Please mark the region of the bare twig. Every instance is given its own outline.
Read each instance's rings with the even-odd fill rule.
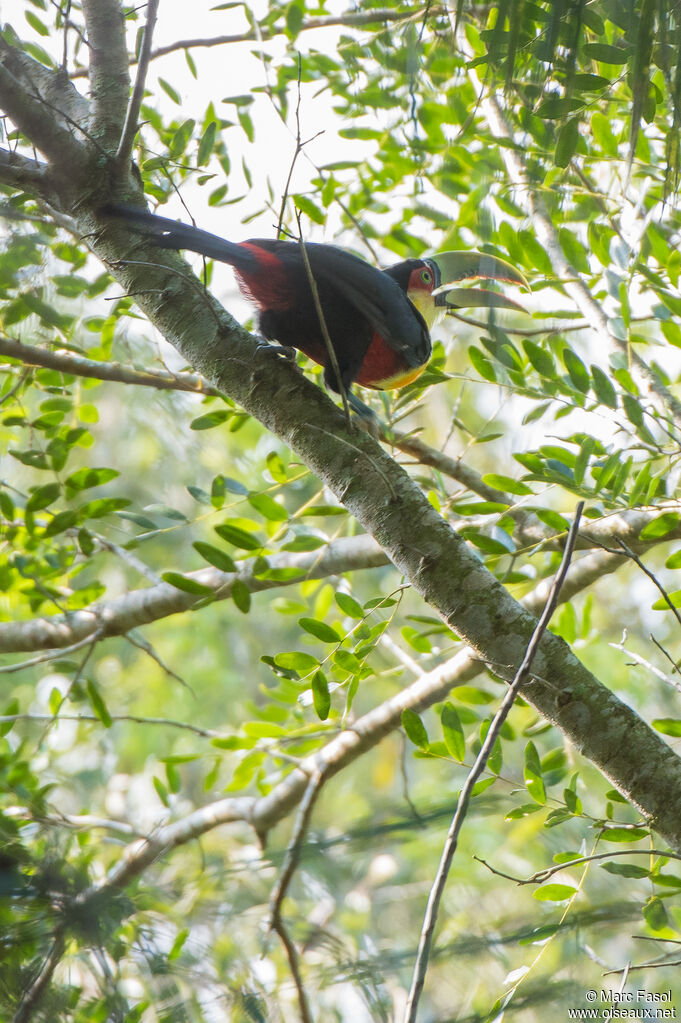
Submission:
[[[173,390],[195,392],[204,395],[221,395],[221,392],[197,375],[183,374],[175,375],[151,370],[139,371],[114,363],[97,361],[68,353],[54,351],[34,345],[29,345],[0,335],[0,355],[20,360],[26,365],[38,366],[57,370],[66,374],[93,379],[107,380],[164,390]]]
[[[423,10],[420,6],[411,10],[397,11],[391,8],[379,8],[366,12],[350,11],[340,15],[324,15],[307,19],[300,27],[300,32],[322,28],[340,26],[355,27],[386,22],[406,22],[423,17]],[[207,48],[244,42],[267,40],[283,34],[285,29],[262,26],[259,32],[252,29],[245,32],[225,35],[181,39],[152,51],[151,61],[174,52],[196,48]],[[83,68],[72,73],[71,78],[85,77],[87,73]],[[434,16],[442,13],[443,9],[440,5],[431,8],[430,13]],[[131,64],[137,63],[133,58]]]
[[[523,878],[500,871],[492,866],[484,859],[474,855],[474,859],[486,867],[491,873],[514,882],[520,886],[532,884],[542,884],[557,873],[582,864],[617,857],[633,855],[657,856],[681,860],[681,855],[672,851],[653,848],[639,849],[618,850],[582,856],[552,866],[536,872],[528,877]]]
[[[351,427],[350,411],[346,389],[342,380],[336,353],[331,340],[320,299],[317,285],[310,264],[301,228],[300,212],[296,210],[296,216],[299,234],[299,243],[307,276],[319,322],[320,328],[335,377],[337,386],[341,396],[344,412],[348,426]]]
[[[322,772],[317,769],[311,775],[304,795],[301,801],[292,836],[287,849],[279,878],[273,890],[270,901],[270,917],[269,930],[275,932],[279,937],[285,950],[297,992],[302,1023],[313,1023],[313,1018],[311,1014],[299,967],[299,956],[282,917],[281,908],[298,863],[304,837],[307,831],[313,807],[322,786],[324,777]]]
[[[411,987],[405,1013],[405,1023],[415,1023],[419,1000],[424,985],[438,910],[474,785],[482,773],[505,720],[512,707],[519,689],[528,675],[537,650],[557,603],[560,590],[568,570],[577,536],[583,505],[582,501],[577,507],[565,548],[561,564],[545,607],[529,642],[522,662],[499,708],[492,721],[480,751],[461,791],[456,810],[445,844],[437,874],[429,898],[420,939]]]
[[[145,83],[151,56],[151,43],[157,15],[159,0],[147,0],[147,12],[134,88],[127,108],[125,120],[115,158],[116,165],[119,173],[124,171],[131,156],[135,138],[137,133],[140,108],[143,100]]]
[[[65,925],[63,924],[54,932],[52,946],[37,975],[33,981],[23,994],[18,1007],[14,1015],[12,1023],[29,1023],[34,1010],[38,1004],[51,980],[55,969],[62,957],[65,946]]]

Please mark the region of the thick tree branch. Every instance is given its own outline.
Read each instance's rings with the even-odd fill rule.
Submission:
[[[124,19],[119,0],[83,0],[82,8],[86,26],[89,51],[89,79],[93,106],[90,130],[99,143],[114,154],[121,139],[130,88],[130,81]]]
[[[190,609],[205,597],[187,593],[166,582],[121,596],[107,603],[84,610],[24,622],[0,623],[0,652],[6,653],[33,650],[60,649],[83,641],[99,632],[101,637],[122,635],[143,625]],[[301,554],[282,554],[268,558],[271,569],[294,568],[300,572],[299,580],[323,578],[351,571],[387,565],[389,559],[370,536],[362,536],[335,540],[322,553],[318,550]],[[235,581],[239,579],[254,593],[291,584],[291,579],[285,582],[253,576],[252,562],[246,562],[239,573],[224,573],[210,566],[187,574],[187,577],[213,590],[217,600],[229,599]]]
[[[41,197],[49,195],[51,186],[47,165],[38,161],[27,158],[18,153],[0,148],[0,183],[11,186],[34,195]]]
[[[83,645],[98,633],[102,638],[123,635],[132,629],[189,610],[205,597],[181,591],[167,583],[162,582],[144,589],[131,591],[109,602],[95,605],[87,609],[25,621],[0,623],[0,653],[34,652],[40,650],[56,651]],[[336,539],[323,552],[271,555],[268,559],[271,569],[294,568],[300,571],[300,578],[324,578],[346,572],[381,567],[389,563],[389,559],[370,536]],[[644,551],[660,541],[641,542],[638,538],[641,528],[665,512],[656,509],[650,513],[636,512],[624,513],[583,526],[577,541],[578,549],[603,548],[623,538],[628,546]],[[606,575],[615,571],[630,559],[623,550],[621,554],[602,549],[574,564],[570,576],[561,590],[561,599],[569,600]],[[284,582],[253,576],[248,560],[237,575],[221,572],[213,568],[205,568],[186,573],[186,577],[213,590],[215,600],[230,599],[234,582],[237,578],[253,593],[290,585],[295,579]],[[533,614],[539,613],[546,600],[548,583],[543,579],[520,603]],[[537,540],[545,550],[560,551],[564,546],[564,536],[542,537]],[[672,534],[663,539],[681,538],[681,523]]]
[[[79,161],[81,154],[79,145],[66,123],[72,120],[69,108],[74,106],[73,95],[75,91],[70,83],[12,47],[0,35],[0,108],[6,113],[21,132],[42,152],[49,158],[62,162]]]
[[[283,363],[274,367],[258,362],[248,337],[231,328],[231,319],[222,328],[215,325],[225,314],[202,298],[178,293],[176,274],[169,276],[161,302],[156,294],[140,295],[140,303],[156,325],[196,369],[206,375],[294,449],[378,541],[391,560],[442,618],[505,678],[512,678],[534,629],[535,621],[484,568],[462,539],[451,530],[401,468],[370,437],[346,430],[343,418],[321,391]],[[681,845],[681,762],[654,732],[604,688],[557,637],[546,633],[535,660],[537,678],[525,684],[522,694],[565,733],[655,824],[671,843]],[[133,293],[144,290],[145,282],[128,264],[117,274]],[[113,231],[101,240],[100,251],[105,260],[113,256]],[[162,285],[163,269],[157,266],[151,286]],[[613,735],[611,721],[618,720],[621,732]]]

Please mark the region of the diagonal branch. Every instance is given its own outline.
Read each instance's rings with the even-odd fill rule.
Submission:
[[[35,345],[29,345],[0,335],[0,355],[19,360],[26,365],[54,369],[65,374],[86,378],[110,381],[149,387],[153,389],[183,391],[205,395],[220,396],[221,392],[196,375],[184,374],[175,374],[150,370],[145,371],[135,370],[116,363],[98,361],[69,353],[57,351]]]
[[[127,109],[125,122],[116,154],[115,161],[120,172],[131,158],[135,138],[137,133],[140,110],[144,95],[145,82],[148,70],[151,52],[151,44],[157,15],[159,0],[147,0],[147,17],[142,41],[137,72],[133,92]]]
[[[57,75],[13,47],[0,36],[0,108],[8,115],[19,130],[41,151],[50,158],[61,163],[78,162],[80,158],[80,147],[67,123],[72,119],[72,109],[78,105],[75,90],[68,80],[62,82]]]
[[[118,636],[156,620],[191,609],[196,604],[205,600],[207,596],[188,593],[164,582],[157,585],[134,591],[101,605],[95,605],[88,609],[21,622],[0,622],[0,652],[6,653],[52,649],[57,650],[85,640],[100,631],[102,636]],[[364,535],[351,538],[341,538],[328,545],[324,552],[288,553],[269,556],[268,562],[271,569],[294,568],[300,573],[298,580],[324,578],[331,575],[386,565],[389,559],[371,537]],[[295,580],[280,581],[254,576],[251,562],[246,562],[239,573],[226,573],[210,567],[186,574],[187,578],[213,591],[213,600],[229,599],[235,582],[239,579],[253,593],[289,585]]]

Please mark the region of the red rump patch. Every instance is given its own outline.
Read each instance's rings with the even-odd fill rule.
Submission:
[[[266,250],[251,242],[245,242],[240,246],[255,254],[258,261],[258,270],[244,274],[235,267],[235,274],[241,293],[261,309],[283,310],[292,308],[294,304],[294,297],[288,284],[286,268],[275,254]]]

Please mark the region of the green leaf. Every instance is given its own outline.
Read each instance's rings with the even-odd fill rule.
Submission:
[[[595,395],[601,403],[613,409],[617,409],[617,394],[609,376],[605,373],[597,366],[593,364],[591,366],[592,384]]]
[[[536,746],[530,741],[526,746],[524,756],[524,778],[526,786],[531,797],[538,803],[544,805],[546,801],[546,793],[542,775],[542,770]]]
[[[540,375],[550,378],[555,378],[557,375],[557,369],[552,355],[547,351],[534,342],[526,339],[522,343],[526,354],[533,367]]]
[[[578,889],[570,885],[553,883],[542,886],[533,893],[534,898],[539,901],[552,902],[563,902],[569,900],[577,893]]]
[[[221,571],[228,573],[235,573],[237,570],[237,566],[231,557],[224,551],[208,543],[201,541],[197,541],[192,544],[194,548],[204,560]]]
[[[645,868],[631,864],[612,861],[608,861],[600,864],[601,868],[611,874],[631,878],[644,878],[649,875],[649,871]]]
[[[658,718],[652,720],[652,727],[661,733],[675,737],[681,736],[681,719],[667,718]],[[667,606],[665,601],[665,607]]]
[[[250,551],[259,550],[262,546],[261,541],[246,530],[229,522],[224,523],[214,527],[215,531],[222,539],[238,548]]]
[[[401,718],[401,722],[407,736],[414,745],[422,749],[427,750],[429,744],[427,732],[418,714],[409,709],[405,709],[402,713]]]
[[[583,362],[571,348],[564,348],[562,356],[571,381],[575,388],[583,393],[588,393],[590,386],[590,376]]]
[[[170,585],[177,589],[190,594],[203,595],[212,594],[213,590],[209,587],[193,579],[176,572],[169,571],[162,574],[161,578]]]
[[[297,194],[292,197],[297,208],[316,224],[324,224],[326,220],[326,213],[321,209],[307,196]]]
[[[523,483],[511,477],[494,473],[489,473],[482,476],[482,481],[487,485],[514,495],[527,495],[533,493],[530,487]]]
[[[611,44],[592,42],[594,43],[586,43],[583,48],[584,54],[594,60],[613,65],[620,65],[626,63],[629,58],[629,51]]]
[[[93,681],[88,679],[86,687],[89,699],[94,712],[99,719],[106,728],[110,728],[112,724],[112,718],[100,693],[97,687]]]
[[[350,595],[341,591],[337,591],[334,596],[336,603],[345,615],[354,619],[362,619],[364,616],[364,612],[360,604]]]
[[[153,775],[152,780],[153,784],[156,791],[163,804],[167,807],[169,806],[169,794],[167,789],[163,782],[157,777]]]
[[[647,523],[642,529],[639,534],[639,539],[644,541],[653,540],[658,540],[670,534],[676,530],[681,520],[681,514],[674,512],[665,512],[655,519]]]
[[[579,134],[580,123],[579,119],[575,117],[567,121],[559,130],[555,148],[554,159],[557,166],[563,168],[567,167],[576,150],[580,135]]]
[[[35,512],[46,508],[60,496],[61,490],[59,483],[51,483],[32,489],[31,494],[26,504],[26,512]]]
[[[601,835],[602,840],[620,843],[631,843],[636,842],[644,838],[649,837],[650,833],[648,829],[639,827],[621,827],[616,826],[603,829]]]
[[[200,141],[198,149],[197,162],[199,166],[205,165],[209,159],[214,147],[216,135],[217,125],[215,121],[211,121],[207,126]]]
[[[251,606],[251,593],[246,583],[237,578],[232,584],[231,593],[232,598],[235,605],[242,613],[247,614]]]
[[[289,516],[287,510],[279,504],[267,493],[256,493],[249,495],[248,500],[249,504],[259,512],[265,518],[271,521],[286,521]]]
[[[444,739],[447,749],[451,756],[459,762],[462,763],[465,757],[465,738],[460,718],[456,709],[451,702],[446,702],[441,711],[441,721]]]
[[[665,907],[661,899],[656,896],[652,896],[647,901],[642,910],[643,915],[649,927],[654,931],[660,931],[669,926],[669,921]]]
[[[307,675],[311,671],[315,669],[319,666],[319,660],[306,652],[298,651],[291,651],[289,652],[282,652],[275,655],[274,660],[275,664],[283,669],[295,671],[301,676]]]
[[[319,719],[323,721],[327,719],[330,711],[331,701],[328,684],[326,677],[322,671],[320,669],[314,673],[311,684],[312,688],[313,703]]]
[[[324,622],[314,618],[302,617],[298,620],[298,624],[307,632],[324,643],[339,643],[343,639],[338,634],[335,629]]]
[[[158,81],[161,87],[171,100],[178,105],[181,105],[181,98],[178,92],[163,78],[159,77]]]
[[[196,418],[190,424],[190,429],[197,431],[211,429],[222,424],[228,420],[233,416],[233,410],[221,408]]]
[[[43,536],[45,538],[55,536],[76,525],[77,521],[77,514],[73,509],[56,513],[45,529]]]
[[[121,473],[111,468],[83,468],[73,473],[66,479],[65,484],[67,488],[76,492],[102,485],[107,482],[118,477]]]

